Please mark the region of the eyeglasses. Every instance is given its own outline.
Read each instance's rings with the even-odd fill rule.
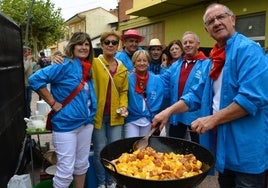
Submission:
[[[210,26],[214,24],[216,20],[221,21],[222,21],[229,16],[232,16],[228,13],[225,13],[218,15],[213,18],[209,19],[210,20],[205,21],[205,25],[208,26]]]
[[[111,42],[114,47],[116,45],[120,42],[117,40],[110,40],[112,41],[108,40],[104,40],[103,42],[105,45],[109,45]]]

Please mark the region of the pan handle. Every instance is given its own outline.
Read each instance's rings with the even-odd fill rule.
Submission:
[[[109,168],[106,166],[111,165],[112,166],[114,171],[117,173],[118,173],[116,169],[116,168],[115,164],[111,161],[104,158],[101,158],[101,163],[102,163],[104,167]]]

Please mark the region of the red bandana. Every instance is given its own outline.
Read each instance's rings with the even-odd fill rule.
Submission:
[[[196,55],[192,57],[188,56],[185,55],[183,58],[183,60],[195,60],[206,59],[207,58],[203,52],[201,51],[199,51]]]
[[[92,64],[88,61],[80,59],[80,60],[82,63],[82,78],[85,82],[86,81],[90,79],[90,72],[91,66]]]
[[[143,93],[146,88],[147,83],[148,79],[148,73],[147,71],[145,77],[141,77],[137,72],[136,75],[136,82],[135,91],[140,94]]]
[[[225,46],[224,46],[220,48],[219,49],[216,43],[210,53],[210,57],[211,57],[213,62],[211,72],[210,70],[210,75],[209,75],[211,79],[216,80],[218,77],[224,65],[225,61]]]

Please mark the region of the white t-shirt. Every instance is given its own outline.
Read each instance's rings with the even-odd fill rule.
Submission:
[[[222,80],[223,68],[217,80],[214,81],[213,86],[213,94],[214,92],[213,101],[213,114],[217,112],[218,110],[219,112],[220,105],[221,89],[222,84]]]

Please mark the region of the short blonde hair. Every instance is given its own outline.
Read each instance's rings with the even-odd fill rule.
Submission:
[[[149,63],[150,61],[150,57],[149,53],[145,50],[138,50],[133,54],[132,59],[133,64],[134,66],[137,59],[139,56],[139,55],[144,54],[147,58]]]
[[[120,40],[120,36],[118,32],[114,31],[109,31],[102,33],[102,34],[100,38],[100,42],[102,45],[103,42],[107,37],[113,35],[111,36],[115,36],[118,41]]]

